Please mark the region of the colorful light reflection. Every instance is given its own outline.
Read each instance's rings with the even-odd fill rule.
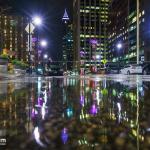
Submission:
[[[95,45],[99,44],[98,43],[97,39],[90,39],[90,43]]]
[[[69,118],[73,116],[73,112],[72,108],[69,108],[67,110],[66,109],[67,115]]]
[[[35,111],[34,107],[32,110],[31,117],[34,118],[35,118],[35,117],[38,113],[36,109]]]
[[[98,113],[98,110],[96,105],[94,104],[93,104],[90,110],[90,114],[95,115]]]
[[[69,138],[68,133],[68,132],[67,128],[64,128],[61,133],[61,138],[64,144],[66,144],[68,140],[68,136]]]
[[[84,96],[82,94],[80,97],[80,103],[83,107],[84,105]]]
[[[38,105],[41,106],[42,106],[44,101],[43,100],[42,98],[38,98]]]

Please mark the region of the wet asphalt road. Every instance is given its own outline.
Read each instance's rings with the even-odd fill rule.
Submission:
[[[121,75],[102,75],[94,76],[47,77],[29,77],[0,80],[0,139],[6,139],[6,141],[0,140],[0,149],[2,148],[14,150],[20,149],[27,150],[50,149],[55,150],[66,149],[70,150],[75,149],[86,149],[110,149],[114,150],[127,149],[139,149],[146,150],[150,148],[150,76],[130,75],[131,76]]]

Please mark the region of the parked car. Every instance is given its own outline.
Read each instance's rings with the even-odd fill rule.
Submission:
[[[15,74],[25,75],[26,71],[22,69],[15,68],[14,71]]]
[[[47,70],[45,70],[46,75],[45,73],[45,75],[52,76],[63,76],[63,72],[64,72],[62,64],[58,62],[52,62],[47,66]]]
[[[122,64],[117,63],[119,64],[115,63],[107,63],[106,65],[105,72],[108,74],[119,74],[120,71],[122,67]]]
[[[143,69],[141,65],[133,64],[129,64],[131,65],[127,65],[119,71],[121,72],[119,73],[124,74],[129,74],[127,75],[134,74],[142,74],[142,71]]]
[[[146,64],[143,66],[142,73],[143,75],[147,75],[150,74],[150,64]]]
[[[93,73],[89,70],[86,70],[85,73],[85,75],[89,75]]]
[[[59,68],[52,68],[48,73],[47,71],[47,75],[50,76],[63,76],[63,69]]]
[[[43,75],[43,73],[42,68],[38,67],[39,68],[34,69],[36,68],[32,69],[34,68],[30,69],[32,68],[27,68],[26,71],[26,75],[34,75],[32,76],[39,75]]]
[[[44,72],[42,67],[38,67],[36,72],[38,76],[39,75],[44,75]]]
[[[111,74],[118,74],[121,68],[117,67],[106,67],[106,73]]]

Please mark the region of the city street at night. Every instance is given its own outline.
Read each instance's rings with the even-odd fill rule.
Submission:
[[[150,95],[150,77],[141,75],[96,75],[94,76],[48,77],[27,77],[8,80],[9,79],[1,80],[0,83],[0,130],[1,144],[0,149],[3,148],[14,150],[20,149],[21,150],[40,150],[44,149],[48,150],[63,149],[67,150],[76,149],[95,149],[120,150],[124,149],[135,150],[148,150],[150,147],[150,103],[149,99]]]
[[[0,150],[103,150],[150,150],[150,0],[0,0]]]

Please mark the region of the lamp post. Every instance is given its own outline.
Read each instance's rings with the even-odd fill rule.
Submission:
[[[120,55],[121,57],[120,51],[123,47],[123,45],[120,41],[119,43],[117,43],[116,47],[118,50],[119,51],[117,55],[118,55],[118,60],[120,60]],[[120,62],[119,61],[119,63],[120,63]]]
[[[41,40],[40,43],[40,47],[43,48],[47,47],[47,41],[45,40]],[[46,54],[43,55],[43,52],[41,52],[43,56],[44,57],[43,58],[47,56]]]
[[[46,74],[47,68],[47,64],[48,58],[48,54],[43,54],[43,51],[42,54],[42,58],[41,59],[43,60],[43,64],[42,62],[44,71]],[[46,40],[41,40],[40,42],[40,46],[43,48],[47,47],[47,43],[48,44]],[[44,68],[45,68],[45,69],[44,70]]]
[[[37,53],[36,51],[37,56],[36,54],[37,60],[37,65],[39,62],[39,58],[40,52],[39,47],[40,49],[39,38],[39,33],[37,29],[37,37],[36,41],[37,41],[36,49]],[[42,21],[43,22],[41,17],[37,16],[35,16],[34,15],[33,20],[34,25],[38,26],[38,27],[42,25]]]
[[[48,55],[46,54],[43,55],[44,62],[43,60],[44,65],[43,63],[43,68],[44,74],[47,74],[48,68],[48,63],[47,65],[48,61],[47,63],[48,59]]]
[[[31,59],[32,45],[32,35],[36,25],[37,26],[38,26],[42,24],[42,19],[40,17],[36,16],[31,19],[29,19],[29,23],[26,27],[25,30],[27,31],[28,35],[28,46],[29,58],[28,56],[29,64],[29,71],[31,74]]]

